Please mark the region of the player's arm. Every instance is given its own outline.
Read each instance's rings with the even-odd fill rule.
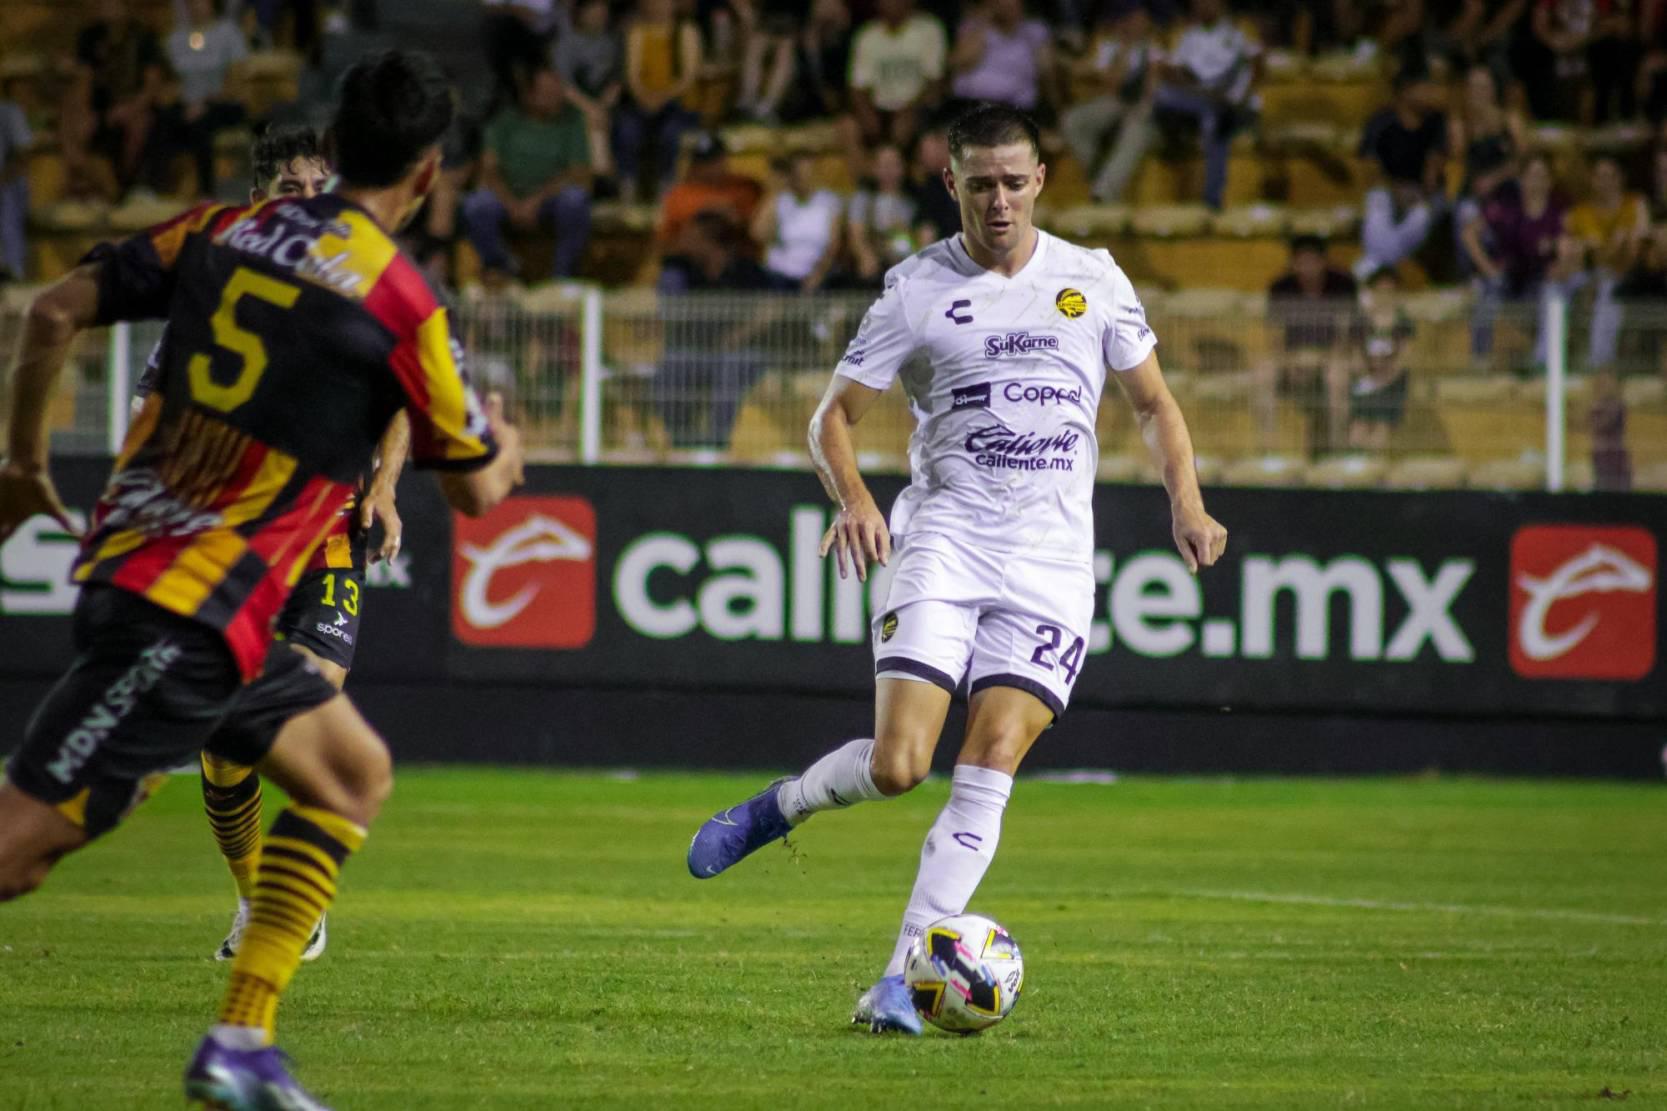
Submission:
[[[892,544],[886,522],[858,470],[851,430],[883,392],[840,374],[835,374],[810,424],[809,447],[813,464],[831,499],[839,506],[834,522],[823,538],[819,554],[825,557],[830,549],[835,553],[841,578],[846,578],[853,567],[859,579],[866,581],[870,563],[888,564]]]
[[[1213,565],[1225,551],[1227,531],[1204,510],[1202,494],[1197,479],[1192,441],[1183,414],[1163,378],[1155,350],[1134,367],[1114,375],[1135,413],[1144,440],[1160,472],[1171,501],[1174,540],[1190,571]]]
[[[505,419],[502,395],[493,392],[485,400],[486,421],[497,450],[490,463],[477,469],[466,471],[448,471],[439,476],[440,489],[449,505],[466,516],[479,517],[498,504],[523,481],[523,451],[518,429]]]
[[[383,539],[372,559],[391,562],[397,555],[402,541],[403,525],[396,507],[395,490],[409,453],[410,443],[410,424],[408,415],[402,410],[393,416],[378,446],[378,463],[368,487],[360,512],[361,527],[367,531],[379,519],[383,526]]]
[[[49,515],[69,532],[76,531],[47,471],[49,439],[47,424],[49,406],[77,335],[97,321],[100,297],[100,263],[88,263],[78,267],[34,297],[25,313],[23,331],[12,370],[6,452],[0,467],[0,541],[37,512]]]

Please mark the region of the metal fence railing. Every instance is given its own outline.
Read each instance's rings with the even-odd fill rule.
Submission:
[[[1464,289],[1404,295],[1388,290],[1356,301],[1291,303],[1226,290],[1147,294],[1146,307],[1168,381],[1187,415],[1205,483],[1352,487],[1564,489],[1667,488],[1667,304],[1616,299],[1590,285],[1570,298],[1502,298]],[[454,316],[478,384],[506,392],[534,457],[549,461],[806,467],[805,429],[833,369],[872,298],[868,295],[661,294],[556,287],[465,302]],[[126,427],[126,388],[141,367],[159,329],[148,323],[90,334],[77,348],[66,388],[53,408],[54,449],[70,452],[108,452]],[[1104,481],[1148,481],[1154,478],[1131,413],[1110,382],[1098,419]],[[905,471],[911,419],[899,390],[890,391],[856,430],[861,463],[869,471]],[[19,316],[0,312],[0,344],[13,348]]]

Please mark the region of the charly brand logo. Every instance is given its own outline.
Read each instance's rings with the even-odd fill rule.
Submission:
[[[454,525],[453,590],[453,632],[463,643],[486,646],[572,649],[588,644],[595,631],[595,512],[589,501],[578,497],[511,497],[479,519],[457,518]]]
[[[989,409],[991,401],[991,385],[987,383],[977,385],[951,389],[952,410],[981,409]]]
[[[965,299],[958,299],[945,311],[944,316],[957,325],[961,325],[973,322],[974,318],[971,313],[962,314],[961,310],[968,308],[972,305],[972,301]]]
[[[984,344],[985,357],[993,359],[1025,354],[1041,350],[1059,350],[1059,338],[1051,335],[1034,335],[1027,331],[1007,333],[1003,335],[986,337]]]
[[[997,469],[1070,471],[1074,469],[1074,454],[1081,439],[1079,432],[1067,430],[1039,436],[1031,433],[1020,433],[999,421],[972,430],[966,437],[965,449],[978,465]]]
[[[1657,548],[1654,536],[1642,527],[1528,526],[1516,532],[1511,544],[1510,659],[1513,670],[1527,678],[1639,680],[1648,675],[1655,665]]]
[[[1059,291],[1056,297],[1056,306],[1061,313],[1069,319],[1075,319],[1082,316],[1087,310],[1087,301],[1082,291],[1068,287]]]

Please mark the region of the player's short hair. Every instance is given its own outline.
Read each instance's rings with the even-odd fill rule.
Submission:
[[[970,149],[993,147],[1026,142],[1040,160],[1040,131],[1034,120],[1024,112],[1006,105],[981,101],[954,118],[948,127],[947,139],[952,159],[962,161]]]
[[[264,191],[293,161],[302,160],[326,162],[321,143],[315,129],[304,125],[272,125],[258,131],[252,143],[250,152],[252,187]]]
[[[1327,252],[1328,244],[1326,238],[1318,234],[1311,233],[1297,234],[1290,240],[1289,249],[1292,254],[1311,252],[1323,255]]]
[[[437,62],[421,51],[390,50],[365,56],[344,73],[338,86],[338,101],[331,134],[336,169],[346,184],[375,188],[394,185],[408,174],[427,150],[441,142],[453,120],[456,102],[452,85]]]

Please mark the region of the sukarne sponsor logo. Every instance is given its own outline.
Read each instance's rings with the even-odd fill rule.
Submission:
[[[1027,354],[1034,351],[1059,349],[1059,340],[1057,336],[1045,334],[1035,334],[1025,331],[985,337],[984,352],[987,358],[996,359],[1010,356]]]

